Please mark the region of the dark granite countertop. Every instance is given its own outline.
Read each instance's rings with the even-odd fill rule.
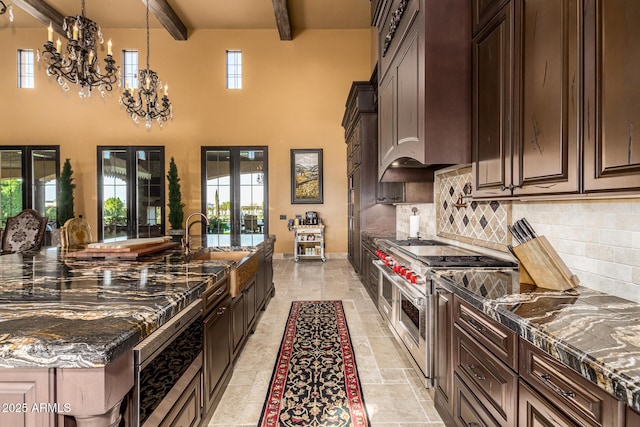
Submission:
[[[442,270],[434,273],[438,285],[446,288],[465,301],[512,330],[535,346],[571,368],[618,399],[624,401],[636,411],[640,411],[640,304],[581,286],[564,292],[548,290],[519,284],[518,272],[508,271],[459,270]]]
[[[56,249],[43,250],[34,256],[16,254],[0,256],[0,367],[51,367],[64,368],[105,366],[131,348],[188,305],[199,298],[209,285],[228,272],[230,261],[185,261],[180,247],[155,255],[140,258],[136,261],[112,259],[79,260],[66,257]],[[204,246],[209,246],[208,250],[256,250],[269,236],[256,235],[230,242],[229,237],[210,236],[203,239]]]

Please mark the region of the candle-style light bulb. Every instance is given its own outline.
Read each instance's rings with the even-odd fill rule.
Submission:
[[[53,29],[51,21],[50,24],[48,27],[48,42],[53,42]]]
[[[112,56],[112,42],[110,38],[107,45],[107,52],[108,56]]]
[[[89,53],[88,61],[90,65],[93,61],[94,55],[94,53],[92,49]]]
[[[56,42],[56,52],[59,53],[61,52],[61,42],[59,38],[58,38]]]
[[[164,90],[164,96],[167,96],[168,94],[168,85],[165,85]]]
[[[78,40],[78,35],[79,29],[77,23],[78,22],[76,22],[73,27],[73,40]]]

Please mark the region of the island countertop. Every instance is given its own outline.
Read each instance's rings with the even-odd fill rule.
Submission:
[[[188,305],[199,298],[206,288],[229,271],[229,261],[186,261],[178,247],[155,256],[143,257],[136,261],[112,259],[78,260],[66,257],[54,248],[42,251],[34,256],[15,254],[0,256],[0,367],[54,368],[80,368],[105,366],[130,349]],[[209,250],[256,250],[261,241],[254,246],[215,248]]]
[[[580,286],[564,292],[529,287],[524,290],[519,283],[518,273],[468,269],[464,270],[443,270],[435,273],[437,285],[444,287],[485,314],[512,330],[521,337],[543,351],[571,368],[585,378],[636,410],[640,412],[640,304]]]

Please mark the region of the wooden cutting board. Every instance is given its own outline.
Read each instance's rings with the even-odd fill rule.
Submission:
[[[88,248],[83,250],[65,253],[67,257],[80,258],[110,258],[135,259],[141,256],[150,254],[168,249],[173,248],[180,244],[177,242],[169,242],[159,243],[150,245],[140,246],[133,248],[122,248],[110,249]]]
[[[111,242],[92,243],[87,246],[86,250],[97,252],[104,252],[105,250],[111,252],[129,252],[136,251],[142,248],[151,247],[159,244],[168,243],[172,238],[168,236],[160,236],[162,237],[146,238],[130,239]]]

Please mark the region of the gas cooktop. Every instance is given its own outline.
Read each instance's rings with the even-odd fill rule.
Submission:
[[[418,259],[430,267],[445,268],[475,267],[488,268],[517,268],[518,264],[490,256],[480,255],[446,255],[442,256],[432,255],[430,256],[419,256]]]

